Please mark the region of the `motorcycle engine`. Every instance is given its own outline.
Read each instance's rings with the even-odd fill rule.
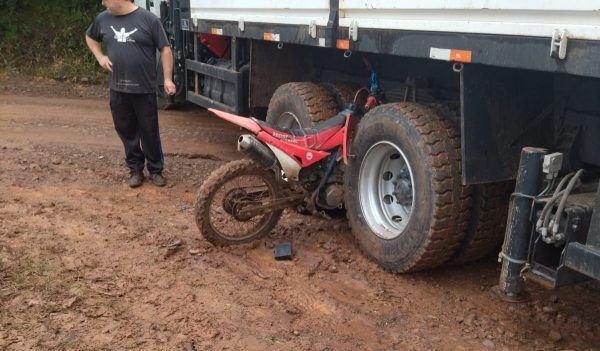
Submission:
[[[342,184],[336,183],[328,184],[323,191],[321,191],[320,195],[317,201],[319,206],[326,209],[334,209],[343,207],[344,196],[344,192]]]

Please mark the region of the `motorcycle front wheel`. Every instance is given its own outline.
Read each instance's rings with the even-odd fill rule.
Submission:
[[[279,188],[273,172],[265,170],[249,159],[243,159],[230,162],[216,169],[203,183],[198,193],[195,206],[195,217],[198,228],[203,236],[211,243],[218,246],[225,246],[246,243],[261,238],[270,232],[276,224],[281,216],[283,210],[270,211],[251,217],[244,215],[243,209],[256,208],[276,199],[279,193]]]

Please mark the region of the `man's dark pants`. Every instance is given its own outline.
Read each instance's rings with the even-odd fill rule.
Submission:
[[[163,171],[164,162],[159,131],[157,105],[156,95],[154,93],[146,94],[136,94],[119,92],[110,90],[110,106],[113,118],[115,128],[124,145],[126,158],[126,163],[131,172],[142,173],[144,166],[146,160],[148,170],[152,175]]]

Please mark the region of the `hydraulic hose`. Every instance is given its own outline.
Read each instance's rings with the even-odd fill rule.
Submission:
[[[553,194],[552,198],[547,202],[543,209],[539,219],[538,220],[536,227],[538,229],[543,228],[543,229],[547,228],[550,221],[550,214],[555,202],[564,194],[564,190],[560,191],[560,192]]]
[[[583,169],[579,169],[569,182],[563,194],[556,213],[554,219],[554,221],[552,229],[552,233],[556,234],[558,232],[559,222],[566,203],[568,197],[570,193],[574,187],[577,181],[583,172]]]
[[[563,194],[562,189],[564,185],[575,173],[569,173],[560,181],[555,190],[553,194],[551,199],[548,201],[544,207],[536,225],[536,229],[538,230],[542,228],[547,228],[549,222],[549,218],[548,214],[557,198]]]

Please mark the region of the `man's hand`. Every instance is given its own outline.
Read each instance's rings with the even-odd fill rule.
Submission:
[[[165,46],[160,48],[160,52],[163,70],[164,78],[164,92],[169,95],[173,95],[176,93],[176,89],[175,85],[172,80],[173,72],[173,55],[170,46]]]
[[[173,81],[169,79],[165,79],[164,82],[164,92],[169,95],[174,95],[176,92],[176,87]]]
[[[98,61],[99,65],[106,70],[112,72],[112,63],[108,57],[108,56],[103,55]]]
[[[112,63],[108,57],[108,56],[104,55],[101,47],[101,43],[96,41],[90,37],[86,35],[85,37],[86,43],[92,53],[97,60],[100,66],[107,71],[112,72]]]

